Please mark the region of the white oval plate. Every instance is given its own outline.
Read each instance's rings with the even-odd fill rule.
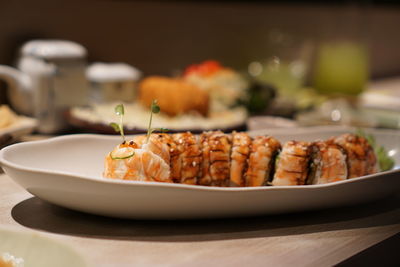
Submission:
[[[83,257],[70,247],[64,244],[46,237],[36,232],[26,230],[22,230],[18,228],[0,226],[0,258],[3,253],[8,253],[13,256],[24,260],[24,266],[29,267],[68,267],[72,266],[77,267],[83,267],[88,266]]]
[[[115,180],[102,178],[104,157],[121,140],[115,136],[89,135],[68,135],[42,141],[27,142],[9,146],[0,151],[0,160],[6,173],[29,192],[46,201],[68,208],[89,213],[123,218],[146,219],[168,219],[209,218],[243,216],[292,212],[335,207],[345,205],[351,205],[374,200],[399,192],[400,184],[399,170],[394,170],[344,181],[323,185],[235,188],[223,188],[162,183]],[[292,139],[309,141],[326,138],[346,132],[351,132],[355,129],[332,127],[314,127],[301,129],[276,129],[253,132],[252,135],[271,134],[283,142]],[[395,131],[370,130],[376,137],[378,143],[384,145],[399,163],[400,133]]]

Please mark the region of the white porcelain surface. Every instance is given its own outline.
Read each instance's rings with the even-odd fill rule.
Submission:
[[[141,74],[139,70],[132,66],[125,63],[107,63],[97,62],[92,64],[86,69],[86,74],[89,80],[93,82],[115,82],[132,81],[136,81],[140,78]]]
[[[7,147],[0,151],[0,161],[6,173],[29,192],[42,199],[61,206],[89,213],[126,218],[153,219],[204,218],[242,216],[293,212],[334,207],[345,205],[352,205],[377,199],[400,192],[400,174],[398,169],[345,181],[322,185],[244,188],[223,188],[161,183],[114,180],[102,178],[104,156],[121,140],[116,136],[86,135],[69,135],[42,141],[21,143]],[[300,129],[275,129],[252,132],[252,134],[270,134],[282,141],[294,139],[308,141],[325,138],[354,130],[345,128],[331,127],[316,127]],[[384,145],[393,155],[398,165],[400,161],[400,131],[373,131],[378,143]]]
[[[0,258],[3,253],[8,253],[15,257],[23,259],[25,267],[72,267],[70,266],[79,267],[88,266],[83,258],[78,252],[66,245],[57,241],[48,238],[36,232],[26,230],[22,230],[18,228],[0,226]]]
[[[87,50],[81,45],[77,43],[66,40],[38,40],[34,40],[30,41],[23,45],[21,49],[21,54],[24,56],[31,56],[35,57],[48,59],[55,58],[69,58],[73,57],[78,58],[87,56]]]

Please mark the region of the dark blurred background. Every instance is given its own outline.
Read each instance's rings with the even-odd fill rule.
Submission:
[[[79,1],[63,0],[38,0],[34,1],[22,0],[4,1],[0,2],[0,64],[13,65],[18,49],[26,41],[36,38],[48,38],[72,40],[88,48],[89,61],[124,62],[135,66],[146,74],[170,74],[192,63],[207,59],[218,59],[226,65],[239,69],[246,69],[250,61],[261,60],[270,56],[274,48],[271,39],[279,33],[285,33],[293,38],[296,50],[296,42],[306,42],[316,43],[326,38],[337,38],[341,37],[363,39],[368,43],[370,51],[370,72],[373,79],[400,74],[400,35],[398,31],[400,24],[400,5],[395,1],[332,1],[328,4],[322,1],[154,1],[112,0],[83,0]],[[0,90],[0,102],[6,102],[4,90]]]

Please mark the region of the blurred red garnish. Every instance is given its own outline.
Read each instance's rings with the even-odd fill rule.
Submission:
[[[214,60],[208,60],[198,64],[194,64],[190,65],[186,68],[184,72],[184,76],[186,76],[194,73],[200,75],[204,76],[208,76],[213,74],[223,68],[219,62]]]

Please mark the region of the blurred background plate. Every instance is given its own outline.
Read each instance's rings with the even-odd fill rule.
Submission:
[[[275,128],[292,128],[297,127],[299,126],[297,122],[293,120],[281,117],[275,116],[253,116],[248,119],[247,124],[247,130],[251,131],[256,130]]]
[[[4,128],[0,128],[0,148],[3,146],[8,144],[12,142],[22,136],[30,133],[34,131],[34,130],[37,125],[37,120],[35,119],[23,116],[18,116],[16,120],[10,125]]]
[[[202,116],[194,113],[188,113],[181,115],[170,117],[161,113],[153,117],[152,128],[167,128],[171,132],[175,132],[190,131],[194,133],[211,130],[221,130],[225,132],[230,132],[234,130],[239,131],[246,130],[247,113],[245,109],[241,108],[234,108],[232,109],[215,112],[211,111],[207,117]],[[66,118],[70,125],[81,131],[94,133],[109,134],[116,134],[113,128],[108,125],[112,122],[118,122],[119,118],[114,112],[115,103],[106,103],[104,104],[97,104],[85,107],[75,107],[70,109],[66,114]],[[133,103],[129,104],[124,104],[125,108],[124,125],[124,130],[126,134],[131,134],[146,133],[150,115],[149,111],[142,108],[139,104]]]
[[[12,227],[8,227],[0,226],[0,258],[5,252],[17,258],[23,259],[24,263],[23,266],[30,267],[72,267],[70,266],[79,267],[83,267],[88,266],[82,256],[75,251],[75,250],[64,244],[46,237],[39,233]]]

